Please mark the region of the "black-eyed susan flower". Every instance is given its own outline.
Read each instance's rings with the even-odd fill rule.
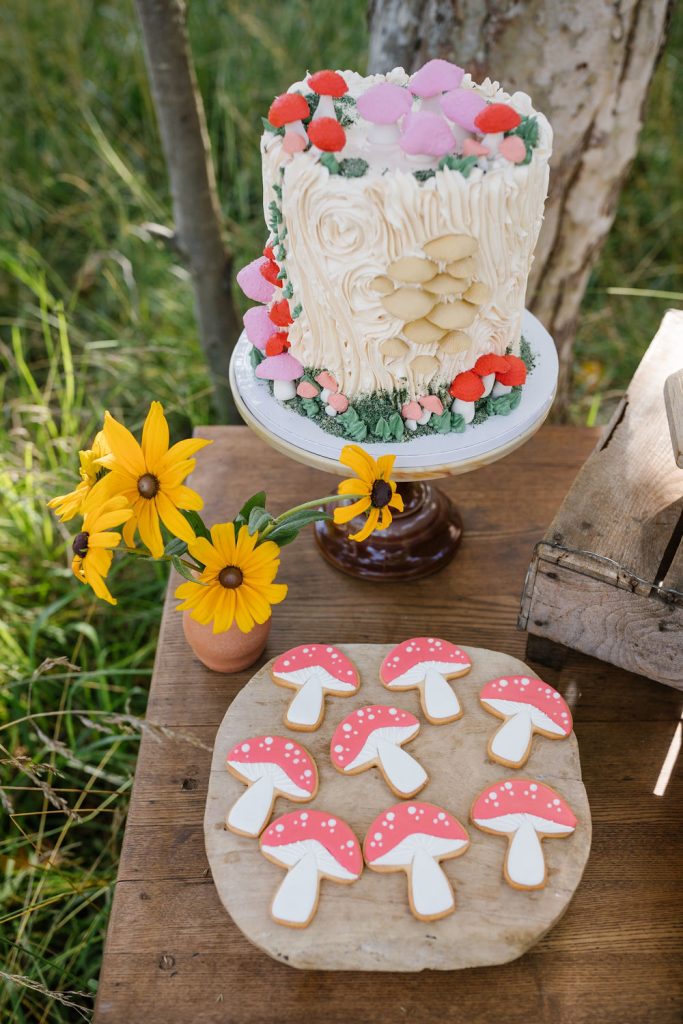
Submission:
[[[205,625],[213,621],[213,633],[228,631],[234,621],[242,632],[249,632],[255,624],[265,623],[271,614],[271,605],[280,603],[287,595],[287,585],[273,583],[280,564],[278,545],[271,541],[258,542],[258,534],[249,534],[247,526],[241,526],[236,537],[234,523],[217,524],[210,529],[211,541],[206,538],[197,538],[188,544],[189,553],[205,566],[197,583],[188,581],[177,588],[174,596],[184,602],[176,608],[180,611],[190,610],[192,618]]]
[[[97,596],[114,605],[118,602],[113,598],[104,581],[110,569],[113,557],[113,549],[117,547],[121,540],[121,534],[112,529],[130,520],[133,514],[132,510],[123,496],[116,496],[100,501],[101,492],[92,489],[86,498],[82,510],[84,516],[81,530],[74,539],[72,546],[73,555],[72,570],[79,581],[89,585]]]
[[[392,510],[403,511],[404,506],[402,496],[397,493],[396,484],[390,477],[395,459],[394,455],[385,455],[375,460],[359,446],[349,444],[343,448],[339,462],[349,467],[357,477],[345,480],[338,486],[338,493],[358,497],[353,503],[339,507],[334,510],[334,522],[339,525],[347,523],[356,517],[367,513],[367,518],[362,528],[349,538],[355,541],[364,541],[373,531],[386,529],[392,521]]]
[[[107,480],[107,493],[122,495],[132,508],[133,514],[124,527],[123,536],[126,545],[132,547],[136,530],[155,559],[163,555],[164,548],[159,519],[173,535],[188,543],[196,538],[194,532],[180,510],[200,511],[203,507],[203,499],[182,482],[194,468],[196,462],[191,456],[211,441],[199,438],[183,440],[169,448],[169,431],[161,403],[153,400],[146,418],[140,445],[128,429],[106,411],[103,431],[111,452],[99,460],[99,464],[110,470]]]
[[[48,502],[48,507],[54,510],[60,520],[64,522],[68,521],[78,514],[82,513],[84,503],[88,495],[98,481],[98,474],[104,472],[98,460],[109,453],[109,448],[104,435],[104,431],[99,431],[93,441],[91,449],[81,450],[79,453],[81,481],[72,492],[55,497]]]

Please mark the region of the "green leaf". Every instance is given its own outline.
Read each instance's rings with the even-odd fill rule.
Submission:
[[[389,443],[392,439],[392,432],[388,422],[384,417],[380,417],[372,431],[374,436],[380,438],[385,443]]]
[[[309,399],[305,398],[301,400],[301,408],[308,418],[315,418],[321,410],[321,406],[317,400],[312,398]]]
[[[278,530],[273,532],[266,540],[274,540],[277,545],[281,548],[292,542],[297,538],[299,531],[297,530],[280,530],[278,527]],[[277,537],[273,536],[277,531]]]
[[[278,128],[274,127],[265,117],[261,117],[261,119],[264,130],[272,134],[277,135],[283,136],[285,132],[284,131],[284,127]]]
[[[238,518],[248,521],[251,513],[254,508],[265,508],[267,497],[265,491],[260,491],[250,497],[243,505],[240,509],[238,514]]]
[[[332,153],[323,153],[320,158],[319,162],[328,169],[329,173],[333,175],[336,175],[340,173],[340,163]]]
[[[393,436],[396,441],[400,441],[404,435],[405,429],[404,421],[398,412],[395,412],[389,417],[388,424]]]
[[[338,173],[342,176],[353,178],[361,177],[366,174],[369,166],[368,162],[360,158],[345,158],[339,164],[339,168]]]
[[[282,520],[280,524],[269,535],[268,539],[275,539],[275,535],[281,526],[299,531],[311,523],[327,520],[331,518],[330,514],[326,511],[322,509],[305,509],[294,513]]]
[[[207,584],[199,580],[199,579],[188,566],[187,567],[178,556],[175,555],[170,559],[175,569],[183,578],[200,586],[207,586]]]
[[[298,318],[302,311],[302,304],[297,304],[291,311],[291,315],[293,319]]]
[[[423,170],[418,170],[413,172],[413,175],[417,181],[421,183],[426,181],[434,177],[436,172],[432,169],[427,169]]]
[[[519,405],[521,401],[522,397],[522,387],[515,387],[510,395],[511,405],[511,409],[516,409]]]
[[[197,512],[192,510],[180,510],[182,514],[188,522],[197,537],[203,537],[210,540],[211,538],[210,532]]]
[[[454,432],[461,433],[465,431],[466,427],[465,421],[462,415],[457,413],[451,413],[451,430]]]
[[[282,198],[282,188],[281,186],[277,184],[273,184],[272,188],[277,197],[280,199]],[[283,132],[284,134],[284,130],[283,128]]]
[[[173,537],[165,546],[164,551],[164,555],[169,556],[179,556],[184,554],[187,550],[188,546],[186,542],[179,538]]]
[[[442,434],[448,433],[452,431],[451,414],[449,410],[445,410],[441,415],[433,415],[429,421],[435,431]]]
[[[265,357],[264,353],[254,346],[250,351],[249,356],[250,362],[253,370],[262,362]]]
[[[475,156],[465,157],[457,157],[450,155],[446,155],[440,161],[438,166],[440,170],[448,169],[450,170],[459,171],[466,179],[479,158]]]
[[[290,299],[293,295],[293,288],[292,283],[288,281],[284,288],[282,290],[282,294],[283,298]]]
[[[269,523],[273,521],[273,517],[265,508],[256,506],[251,509],[248,519],[248,532],[252,535],[261,531]]]

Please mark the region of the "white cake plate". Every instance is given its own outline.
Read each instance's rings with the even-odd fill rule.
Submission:
[[[362,445],[371,455],[395,454],[394,478],[401,481],[428,480],[465,473],[502,458],[527,441],[539,428],[547,417],[556,393],[558,374],[558,359],[553,339],[531,312],[525,311],[521,328],[535,358],[534,370],[527,378],[518,407],[506,416],[492,416],[476,426],[469,425],[463,433],[430,434],[394,444],[365,440]],[[244,333],[235,347],[230,364],[230,383],[238,409],[244,420],[256,434],[281,453],[301,463],[341,476],[349,474],[339,462],[339,457],[348,440],[325,432],[313,421],[293,411],[273,398],[268,383],[255,377],[250,360],[251,345]]]

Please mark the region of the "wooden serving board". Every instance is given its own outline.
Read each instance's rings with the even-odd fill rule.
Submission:
[[[421,711],[417,691],[390,694],[379,681],[379,667],[390,645],[338,645],[360,670],[361,687],[353,698],[328,698],[323,725],[314,733],[293,733],[283,725],[283,715],[294,692],[273,684],[268,665],[260,669],[234,699],[219,728],[215,741],[204,822],[206,850],[219,897],[238,927],[250,941],[277,960],[302,969],[390,971],[448,970],[503,963],[522,955],[548,931],[565,912],[583,874],[591,844],[591,820],[575,736],[553,742],[535,734],[529,761],[517,772],[487,760],[487,738],[502,723],[481,708],[477,695],[486,680],[508,674],[535,675],[523,662],[502,653],[463,646],[473,664],[471,672],[452,682],[465,712],[461,720],[442,726],[429,725]],[[330,764],[329,745],[335,726],[351,711],[372,703],[390,704],[415,713],[422,723],[419,735],[405,747],[426,768],[431,780],[415,798],[441,805],[465,825],[472,843],[464,856],[441,863],[456,893],[456,912],[440,921],[426,923],[415,920],[409,911],[405,873],[381,874],[365,869],[358,882],[342,886],[323,879],[317,915],[306,929],[292,929],[275,924],[268,913],[275,892],[285,871],[264,859],[256,841],[233,834],[224,827],[226,815],[245,787],[225,769],[226,754],[236,742],[254,735],[272,734],[296,737],[316,759],[320,780],[318,795],[309,805],[296,804],[277,798],[274,816],[305,806],[326,811],[348,821],[361,843],[373,818],[396,801],[376,767],[355,776],[342,776]],[[530,892],[517,891],[502,880],[506,839],[481,832],[468,821],[471,802],[486,786],[513,775],[545,781],[567,799],[579,822],[572,836],[542,842],[549,876],[545,889]]]

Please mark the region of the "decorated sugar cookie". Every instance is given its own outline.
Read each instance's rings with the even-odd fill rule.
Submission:
[[[402,744],[407,743],[419,733],[420,723],[414,715],[392,706],[372,705],[355,711],[345,717],[334,732],[330,747],[331,761],[335,768],[343,774],[357,774],[375,765],[379,767],[388,785],[397,796],[408,797],[413,796],[425,786],[428,780],[427,774],[420,764],[402,748]]]
[[[497,835],[504,835],[509,841],[503,869],[505,879],[514,888],[529,890],[544,888],[547,874],[541,839],[566,837],[575,831],[577,819],[564,799],[552,788],[535,780],[512,778],[495,784],[482,792],[475,800],[471,812],[472,821],[481,830]]]
[[[419,637],[407,640],[392,649],[381,664],[380,677],[384,686],[393,691],[419,689],[422,709],[428,720],[433,724],[444,724],[460,718],[463,712],[456,694],[446,680],[455,678],[469,672],[471,663],[465,652],[450,642],[434,638]]]
[[[504,719],[503,723],[492,736],[488,745],[488,754],[491,759],[505,766],[517,768],[525,764],[530,754],[533,733],[537,732],[550,739],[563,739],[570,735],[572,728],[572,718],[570,710],[562,696],[553,688],[538,678],[523,676],[507,676],[491,680],[483,687],[479,696],[482,706],[492,714]]]
[[[269,818],[276,798],[281,796],[296,802],[307,802],[315,797],[318,786],[318,774],[315,762],[308,752],[299,744],[281,736],[255,736],[239,742],[228,753],[226,764],[228,769],[236,778],[247,783],[248,787],[232,807],[226,820],[227,827],[236,834],[255,838],[260,834]]]
[[[290,729],[304,731],[315,731],[320,725],[324,716],[324,701],[326,695],[349,697],[358,690],[360,682],[356,668],[344,654],[333,646],[320,644],[307,644],[293,648],[278,657],[273,664],[271,671],[274,683],[297,691],[284,717],[285,725]]]
[[[311,922],[317,910],[321,879],[348,884],[357,880],[363,869],[363,858],[358,840],[346,822],[333,815],[317,810],[291,812],[274,820],[262,834],[260,840],[261,851],[265,857],[277,865],[287,868],[288,872],[277,891],[271,905],[271,914],[276,923],[295,928],[304,928]]]
[[[438,862],[463,855],[469,846],[469,839],[466,831],[456,819],[442,808],[431,803],[411,801],[394,805],[379,815],[370,826],[364,841],[363,850],[366,862],[371,869],[380,872],[403,871],[407,874],[410,909],[416,918],[426,921],[439,920],[455,911],[455,899],[452,887]]]

